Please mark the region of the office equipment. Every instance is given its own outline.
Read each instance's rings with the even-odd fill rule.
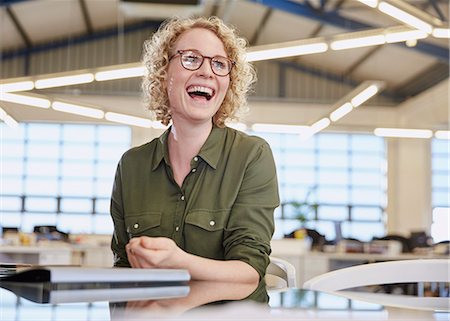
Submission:
[[[104,282],[154,282],[165,283],[186,282],[190,280],[190,275],[187,270],[177,269],[140,269],[118,268],[97,268],[75,267],[40,267],[36,268],[28,268],[21,270],[16,273],[0,278],[4,282],[46,282],[59,283]]]
[[[174,285],[156,284],[153,282],[137,282],[127,283],[129,282],[98,284],[100,283],[85,283],[81,284],[69,283],[51,283],[47,282],[29,283],[7,282],[1,282],[0,287],[11,291],[21,297],[36,303],[48,303],[53,304],[83,302],[96,302],[100,301],[121,302],[125,297],[127,301],[148,299],[156,300],[186,296],[189,292],[189,287],[187,284],[181,285]]]

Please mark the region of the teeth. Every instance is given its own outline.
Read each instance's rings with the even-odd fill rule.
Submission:
[[[199,86],[191,86],[187,89],[188,93],[197,92],[202,92],[207,94],[211,96],[213,95],[213,89],[207,87]]]

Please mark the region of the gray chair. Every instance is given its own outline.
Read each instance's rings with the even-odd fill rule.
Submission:
[[[270,262],[267,268],[265,278],[267,290],[276,290],[280,291],[285,290],[288,288],[296,287],[296,272],[294,266],[290,263],[285,260],[270,256]]]

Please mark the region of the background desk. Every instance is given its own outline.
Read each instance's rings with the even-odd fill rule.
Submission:
[[[297,284],[300,287],[308,280],[321,274],[334,270],[346,267],[367,263],[383,261],[434,258],[448,258],[448,256],[440,255],[418,255],[410,254],[388,255],[361,253],[330,253],[309,251],[306,244],[302,240],[290,239],[281,239],[279,240],[272,240],[271,244],[272,248],[272,255],[284,259],[293,264],[296,270]]]

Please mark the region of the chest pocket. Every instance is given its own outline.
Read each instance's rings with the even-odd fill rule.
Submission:
[[[161,236],[160,226],[161,224],[161,212],[143,212],[143,213],[128,215],[125,218],[125,223],[128,235],[131,237],[142,236]]]
[[[208,258],[221,259],[224,257],[223,244],[224,230],[228,220],[230,211],[229,210],[209,211],[195,210],[188,213],[185,220],[184,231],[185,247],[188,252]]]

